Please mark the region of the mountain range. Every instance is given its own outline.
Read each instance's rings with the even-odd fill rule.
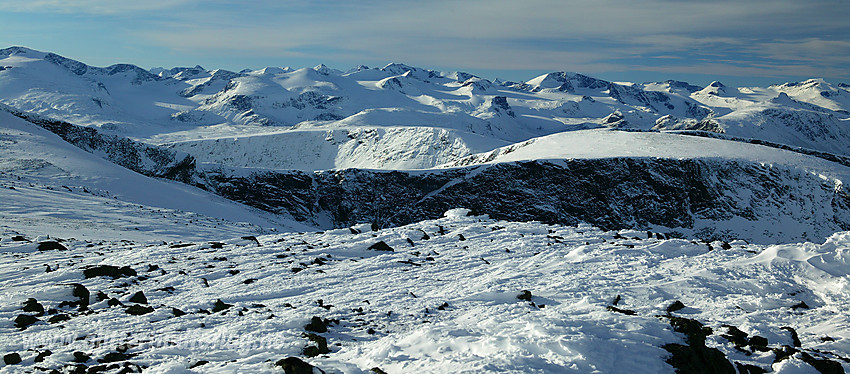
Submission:
[[[378,69],[362,66],[343,72],[321,65],[314,68],[270,68],[233,72],[196,67],[146,70],[126,63],[99,68],[53,54],[17,47],[0,50],[0,99],[6,111],[50,130],[75,145],[145,175],[187,183],[229,199],[315,227],[346,227],[366,221],[388,227],[437,218],[456,203],[497,218],[567,224],[585,222],[607,228],[662,229],[709,239],[740,239],[767,242],[821,238],[850,227],[847,194],[841,187],[850,163],[847,137],[850,120],[848,87],[817,80],[758,88],[729,88],[716,81],[703,88],[676,81],[638,84],[610,82],[575,73],[552,72],[521,83],[492,81],[461,72],[440,72],[393,63]]]

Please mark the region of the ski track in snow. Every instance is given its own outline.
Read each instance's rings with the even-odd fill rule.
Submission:
[[[603,232],[588,226],[570,227],[496,221],[453,210],[445,218],[374,232],[353,233],[348,229],[311,233],[266,235],[254,240],[230,239],[216,250],[210,242],[144,244],[131,241],[65,241],[68,251],[37,251],[35,243],[0,240],[0,286],[4,291],[0,306],[0,348],[22,354],[23,364],[0,367],[0,372],[25,372],[35,367],[58,368],[73,359],[72,352],[81,351],[91,356],[90,366],[120,345],[129,344],[130,362],[147,367],[149,373],[192,373],[281,372],[272,363],[287,356],[298,356],[329,373],[364,373],[376,366],[389,373],[500,372],[530,373],[569,372],[674,372],[661,345],[684,341],[660,315],[676,299],[687,307],[673,314],[695,319],[714,329],[706,344],[718,348],[732,361],[751,364],[782,373],[813,372],[798,356],[774,364],[771,351],[745,355],[722,337],[725,323],[768,339],[770,348],[794,344],[784,325],[795,328],[806,352],[836,360],[850,357],[850,265],[850,233],[838,233],[822,245],[808,243],[761,246],[737,242],[722,250],[722,244],[648,238],[644,231]],[[72,316],[70,320],[52,324],[40,321],[21,332],[13,323],[27,297]],[[310,344],[304,329],[313,316],[340,320],[325,332],[331,353],[305,359],[301,351]],[[130,296],[142,290],[154,312],[139,316],[125,314],[125,308],[97,300],[97,291],[131,306]],[[83,268],[104,264],[132,267],[140,276],[114,279],[106,277],[84,278]],[[79,313],[58,303],[72,299],[69,283],[83,284],[91,293],[90,311]],[[636,311],[636,316],[607,311],[617,294],[622,298],[616,307]],[[233,306],[221,312],[206,314],[218,299]],[[381,240],[396,250],[388,253],[367,248]],[[32,360],[47,348],[54,353],[39,364]],[[516,299],[523,289],[534,294],[530,302]],[[171,307],[189,313],[175,318]],[[802,301],[811,309],[791,308]],[[210,363],[188,369],[200,360]]]

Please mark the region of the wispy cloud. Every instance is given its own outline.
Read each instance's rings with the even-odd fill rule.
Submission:
[[[24,12],[72,13],[97,14],[115,14],[168,9],[174,9],[189,3],[197,3],[197,0],[156,0],[134,1],[85,0],[5,0],[0,3],[0,10],[19,13]]]
[[[369,64],[400,60],[423,65],[450,66],[467,69],[568,70],[594,72],[635,70],[770,76],[778,74],[843,77],[850,54],[850,24],[846,20],[850,3],[843,0],[760,0],[742,1],[646,0],[640,2],[621,0],[546,0],[504,1],[480,0],[452,1],[374,0],[250,1],[151,0],[144,2],[118,2],[102,0],[8,0],[0,4],[0,10],[20,12],[62,12],[94,15],[147,14],[141,22],[126,25],[126,31],[136,43],[193,56],[222,56],[236,54],[246,57],[308,59],[342,65]]]

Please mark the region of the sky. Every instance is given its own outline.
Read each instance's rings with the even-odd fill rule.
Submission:
[[[672,79],[703,85],[715,80],[734,85],[761,85],[817,78],[850,84],[850,0],[750,0],[746,1],[674,0],[464,0],[320,0],[304,1],[282,0],[231,1],[219,0],[0,0],[0,48],[17,45],[62,55],[97,67],[129,62],[145,68],[201,65],[207,69],[222,68],[236,71],[270,66],[311,67],[321,63],[344,71],[359,64],[377,68],[393,61],[440,71],[464,71],[490,79],[524,81],[551,71],[574,71],[609,80],[642,82]]]

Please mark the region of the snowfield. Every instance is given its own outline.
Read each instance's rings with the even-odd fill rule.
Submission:
[[[850,369],[850,262],[850,233],[838,233],[822,244],[805,243],[765,246],[721,242],[707,243],[665,238],[664,233],[603,232],[588,226],[570,227],[497,221],[462,210],[449,211],[442,219],[372,232],[367,227],[312,233],[267,235],[256,238],[147,244],[130,241],[61,241],[65,249],[38,251],[36,242],[1,240],[0,285],[4,291],[0,320],[0,344],[8,352],[17,352],[24,362],[0,368],[8,373],[82,365],[90,368],[144,368],[148,373],[239,372],[282,372],[275,362],[296,356],[328,373],[364,373],[376,368],[388,373],[503,372],[526,373],[577,372],[673,372],[672,345],[697,345],[693,333],[673,326],[689,319],[709,327],[703,349],[715,349],[732,365],[750,365],[777,373],[816,373],[813,364],[838,370]],[[134,274],[113,273],[116,277],[91,275],[102,265],[129,266]],[[21,309],[30,297],[48,311],[41,315]],[[37,316],[27,327],[16,327],[21,314]],[[88,290],[81,306],[73,284]]]

